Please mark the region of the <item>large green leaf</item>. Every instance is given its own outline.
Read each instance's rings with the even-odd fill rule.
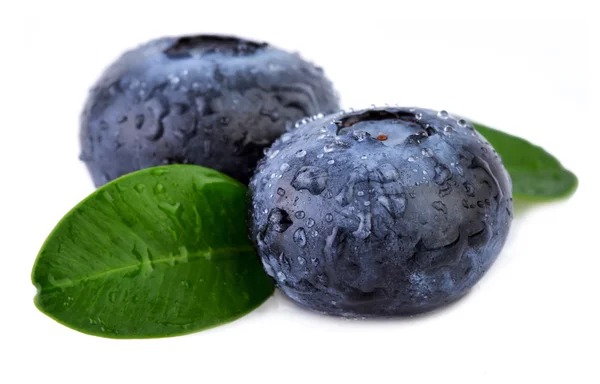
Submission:
[[[576,176],[571,172],[563,167],[557,159],[541,148],[525,140],[479,124],[474,123],[475,129],[486,138],[499,154],[512,179],[513,185],[513,194],[516,198],[536,200],[550,200],[565,197],[574,192],[578,183]]]
[[[35,302],[40,310],[61,323],[85,333],[114,338],[141,338],[179,335],[215,326],[239,318],[264,302],[273,293],[273,284],[265,273],[247,236],[246,219],[246,187],[234,180],[213,170],[191,165],[173,165],[142,170],[122,177],[98,189],[68,213],[53,230],[40,251],[32,272],[32,280],[38,291]]]

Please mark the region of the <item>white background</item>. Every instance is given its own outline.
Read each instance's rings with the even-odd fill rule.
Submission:
[[[445,1],[415,4],[389,3],[263,2],[190,1],[122,2],[5,1],[0,6],[1,29],[0,140],[0,383],[188,383],[258,382],[405,383],[599,383],[600,306],[599,191],[598,139],[600,130],[597,94],[592,85],[600,67],[591,55],[599,46],[592,30],[591,8],[580,8],[578,3],[468,2]],[[388,102],[448,110],[529,139],[555,155],[580,177],[580,188],[570,200],[518,208],[509,239],[495,266],[464,300],[444,310],[414,319],[357,321],[325,317],[299,309],[278,294],[249,316],[225,326],[188,336],[155,340],[113,340],[83,335],[58,324],[35,309],[29,273],[42,242],[61,217],[94,188],[78,154],[78,118],[88,90],[104,68],[124,50],[154,37],[199,32],[228,33],[270,42],[288,50],[296,50],[325,68],[341,94],[344,107],[360,107]]]

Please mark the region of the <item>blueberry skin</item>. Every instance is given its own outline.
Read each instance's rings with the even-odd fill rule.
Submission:
[[[250,231],[266,271],[284,293],[298,304],[326,314],[356,317],[411,315],[439,308],[462,297],[487,271],[503,247],[512,219],[511,180],[495,150],[468,122],[442,111],[394,107],[335,114],[310,121],[278,139],[260,162],[250,184],[251,205],[249,215]]]
[[[148,167],[172,163],[190,163],[217,169],[246,184],[265,148],[284,132],[287,126],[301,118],[319,113],[331,113],[339,109],[337,94],[321,69],[293,54],[272,47],[267,44],[223,36],[202,35],[200,36],[157,39],[125,53],[103,74],[91,91],[81,117],[80,139],[82,152],[80,158],[86,163],[95,185],[99,186],[124,174]]]

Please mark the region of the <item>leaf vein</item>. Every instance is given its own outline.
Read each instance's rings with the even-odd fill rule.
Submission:
[[[199,251],[190,253],[185,256],[166,257],[152,260],[150,262],[152,266],[163,263],[170,264],[174,262],[182,261],[187,257],[187,262],[191,262],[203,259],[211,259],[213,255],[232,253],[243,253],[253,251],[253,247],[249,245],[232,248],[210,249],[199,250]],[[55,284],[48,288],[40,286],[38,290],[39,293],[49,293],[61,288],[71,287],[91,280],[95,280],[107,276],[135,270],[143,267],[144,263],[142,260],[134,264],[117,268],[111,269],[77,279]]]

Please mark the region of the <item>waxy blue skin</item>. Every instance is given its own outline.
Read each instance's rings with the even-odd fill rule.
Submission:
[[[498,155],[487,141],[466,121],[443,112],[410,108],[378,108],[331,115],[311,121],[284,135],[275,142],[259,165],[250,184],[251,204],[249,218],[251,235],[268,274],[272,276],[282,291],[298,304],[323,313],[345,316],[389,316],[417,314],[439,308],[462,297],[486,272],[499,254],[506,239],[512,218],[511,181]]]
[[[319,113],[330,113],[339,109],[337,95],[321,69],[293,54],[272,47],[268,45],[230,37],[205,35],[201,36],[157,39],[125,53],[105,72],[91,91],[81,118],[81,158],[86,164],[97,187],[124,174],[148,167],[172,163],[185,163],[201,165],[221,171],[246,184],[264,150],[294,122],[302,117]]]

